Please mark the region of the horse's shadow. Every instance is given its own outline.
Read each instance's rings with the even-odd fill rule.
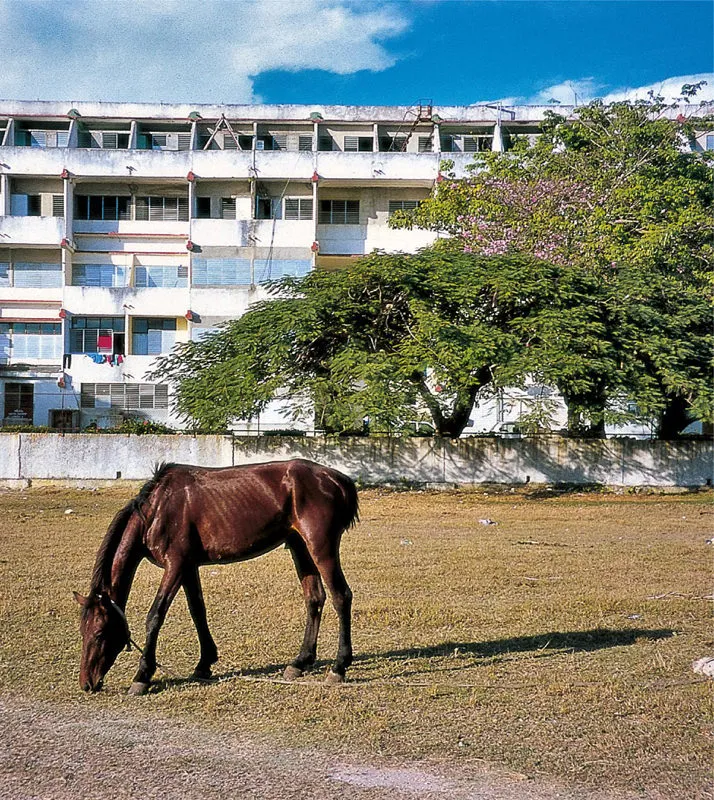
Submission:
[[[354,664],[368,667],[373,664],[386,661],[404,665],[403,669],[396,674],[390,670],[390,679],[400,679],[416,674],[457,671],[464,668],[463,657],[494,661],[507,660],[519,653],[531,652],[534,657],[542,658],[577,652],[590,652],[612,647],[631,646],[639,639],[655,641],[672,637],[676,632],[671,629],[645,629],[639,628],[617,629],[598,628],[584,631],[556,632],[478,642],[447,641],[436,645],[355,654]],[[258,668],[233,670],[215,674],[210,680],[199,682],[209,683],[239,678],[270,679],[278,678],[287,665],[275,663]],[[164,677],[156,680],[152,687],[153,692],[196,682],[196,678]],[[431,665],[427,668],[413,663],[427,659],[441,659],[454,656],[445,664]],[[327,670],[332,662],[327,659],[320,659],[312,667],[310,672],[317,673]],[[350,683],[361,683],[367,685],[384,679],[380,676],[350,679]]]

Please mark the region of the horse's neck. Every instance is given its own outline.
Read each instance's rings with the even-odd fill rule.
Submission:
[[[120,608],[124,610],[136,570],[143,556],[140,544],[140,537],[138,531],[130,524],[125,529],[114,554],[107,554],[107,558],[111,560],[111,565],[106,564],[103,572],[105,576],[103,589]]]

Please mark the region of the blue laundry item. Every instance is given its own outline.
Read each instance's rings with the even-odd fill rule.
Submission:
[[[95,364],[100,364],[104,363],[104,355],[97,353],[90,353],[89,356]]]

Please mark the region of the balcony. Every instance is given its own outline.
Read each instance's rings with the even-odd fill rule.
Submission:
[[[123,287],[118,288],[98,287],[66,286],[64,290],[63,306],[73,314],[78,315],[109,316],[122,316],[128,312],[133,316],[155,316],[160,308],[161,316],[183,317],[190,307],[190,290],[186,288],[145,288]]]
[[[0,216],[0,244],[17,247],[52,246],[59,247],[61,241],[64,236],[65,222],[64,217],[16,216]]]

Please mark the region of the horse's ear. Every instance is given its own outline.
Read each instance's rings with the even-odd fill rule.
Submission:
[[[80,606],[85,607],[87,603],[88,598],[82,595],[75,591],[73,593],[74,598]]]

